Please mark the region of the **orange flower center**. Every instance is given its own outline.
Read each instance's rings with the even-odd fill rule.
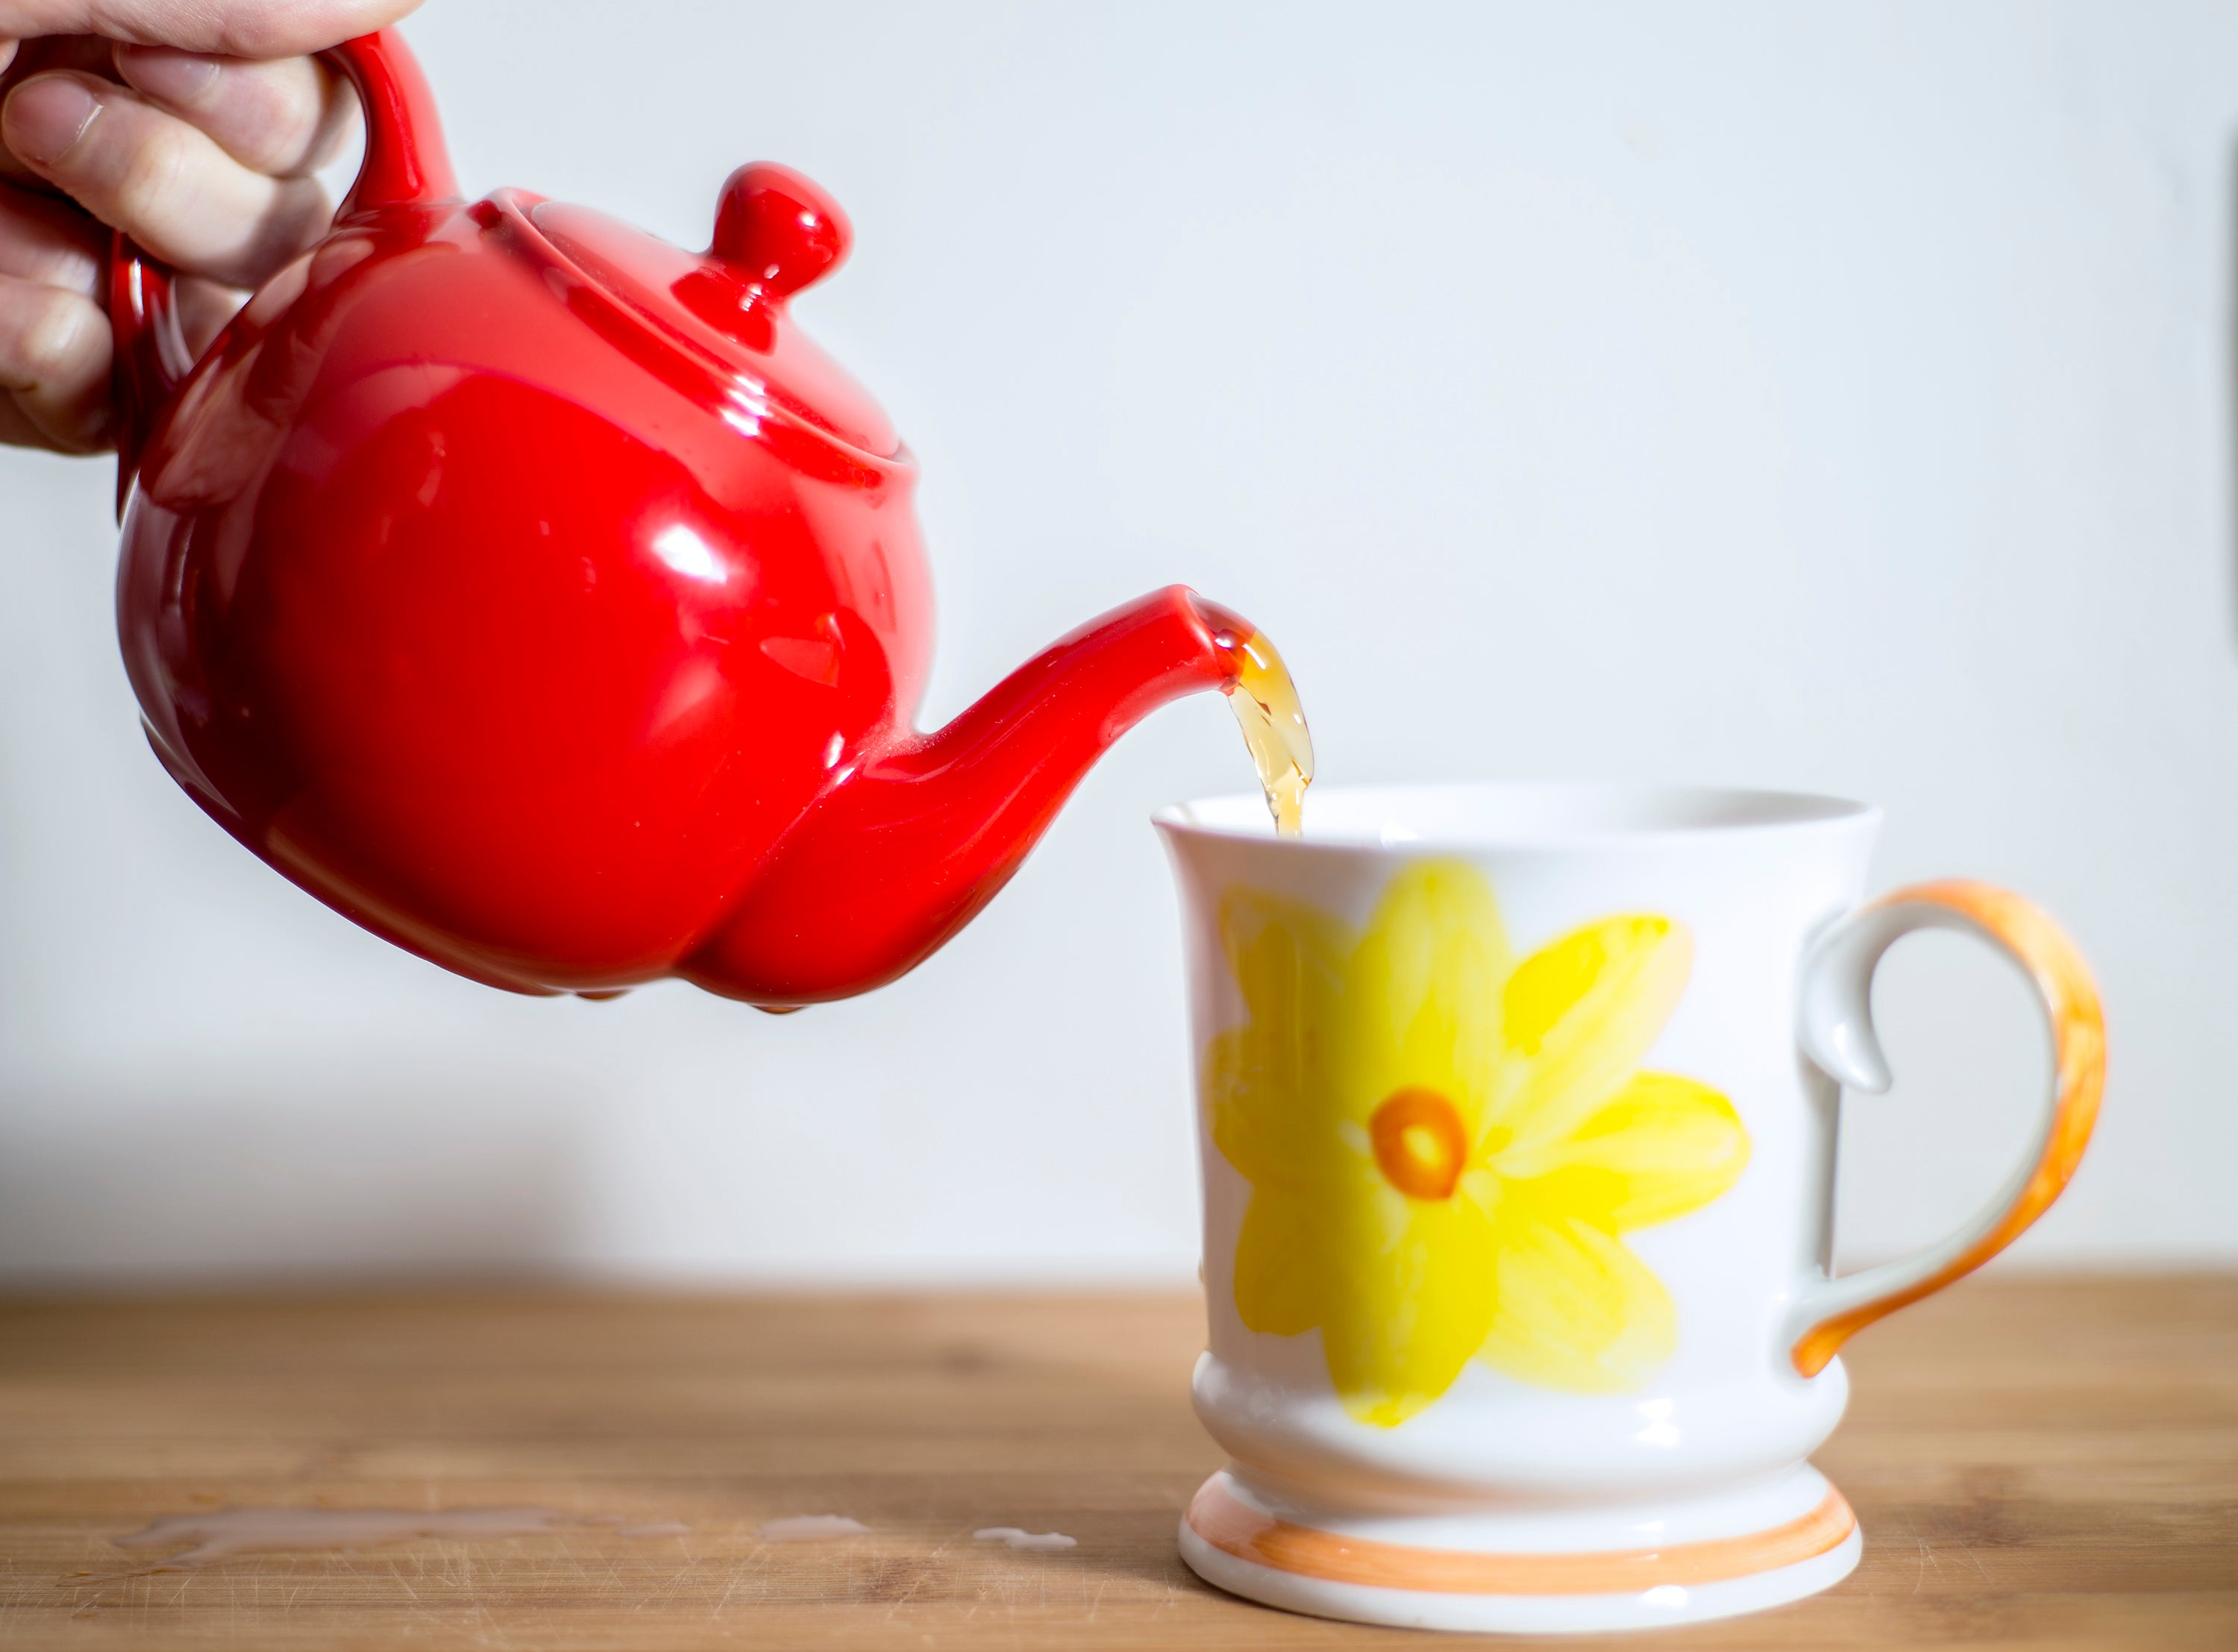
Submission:
[[[1394,1092],[1376,1107],[1368,1124],[1377,1164],[1388,1183],[1408,1197],[1426,1200],[1445,1200],[1453,1194],[1466,1165],[1468,1144],[1465,1125],[1455,1105],[1445,1095],[1426,1087],[1408,1087]]]

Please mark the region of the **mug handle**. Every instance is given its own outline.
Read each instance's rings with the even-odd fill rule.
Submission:
[[[1800,971],[1799,1036],[1804,1053],[1826,1074],[1848,1087],[1877,1094],[1890,1087],[1890,1074],[1872,1025],[1870,987],[1880,958],[1897,938],[1920,929],[1947,929],[1983,939],[2008,956],[2032,982],[2043,1007],[2056,1059],[2050,1094],[2033,1157],[1971,1221],[1945,1239],[1911,1256],[1841,1277],[1816,1278],[1803,1289],[1784,1332],[1794,1367],[1805,1378],[1818,1374],[1852,1333],[1875,1320],[1949,1285],[1990,1259],[2033,1223],[2065,1189],[2092,1132],[2104,1083],[2105,1044],[2102,1013],[2095,981],[2074,942],[2044,912],[2017,895],[1977,881],[1945,880],[1900,889],[1840,918],[1811,943]]]

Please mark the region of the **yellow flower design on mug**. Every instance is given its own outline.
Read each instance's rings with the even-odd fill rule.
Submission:
[[[1750,1156],[1747,1133],[1726,1097],[1694,1080],[1637,1068],[1683,994],[1692,949],[1685,927],[1656,915],[1607,916],[1514,961],[1490,884],[1466,862],[1424,860],[1394,878],[1363,934],[1307,905],[1250,891],[1231,891],[1220,909],[1221,935],[1249,1017],[1208,1048],[1204,1086],[1215,1146],[1252,1186],[1234,1264],[1238,1315],[1251,1331],[1294,1336],[1318,1327],[1334,1389],[1353,1416],[1387,1427],[1406,1421],[1445,1393],[1472,1356],[1522,1381],[1577,1392],[1626,1390],[1667,1358],[1677,1343],[1674,1308],[1662,1284],[1619,1236],[1700,1209],[1734,1184]]]

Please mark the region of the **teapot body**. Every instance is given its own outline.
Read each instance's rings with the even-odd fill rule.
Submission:
[[[119,235],[109,260],[123,536],[117,598],[121,644],[153,748],[179,783],[241,843],[308,892],[374,933],[468,978],[520,991],[604,996],[666,975],[771,1009],[842,998],[889,982],[931,955],[1001,889],[1100,753],[1149,710],[1180,695],[1241,682],[1255,633],[1240,618],[1175,585],[1110,611],[1046,649],[934,734],[911,726],[931,644],[930,584],[910,504],[915,470],[877,405],[791,323],[787,301],[845,257],[847,221],[817,186],[786,168],[756,162],[726,181],[706,251],[685,252],[595,212],[508,189],[468,205],[455,191],[427,83],[401,40],[385,30],[330,52],[368,116],[364,166],[327,240],[258,292],[198,363],[187,358],[168,275]]]
[[[182,382],[147,441],[125,523],[117,600],[122,642],[153,746],[177,781],[241,842],[311,893],[378,933],[462,975],[514,989],[610,991],[665,974],[708,932],[785,831],[868,756],[906,732],[929,661],[931,607],[906,454],[856,448],[735,373],[718,384],[590,283],[537,230],[538,197],[507,190],[484,202],[394,205],[355,216],[261,292]]]

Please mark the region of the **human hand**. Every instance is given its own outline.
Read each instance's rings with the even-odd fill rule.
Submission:
[[[335,153],[357,120],[357,102],[347,82],[307,55],[382,27],[413,10],[419,0],[0,0],[0,443],[89,453],[112,446],[111,336],[104,306],[109,229],[119,228],[180,274],[177,298],[189,345],[198,354],[251,290],[325,233],[333,211],[313,173]]]

